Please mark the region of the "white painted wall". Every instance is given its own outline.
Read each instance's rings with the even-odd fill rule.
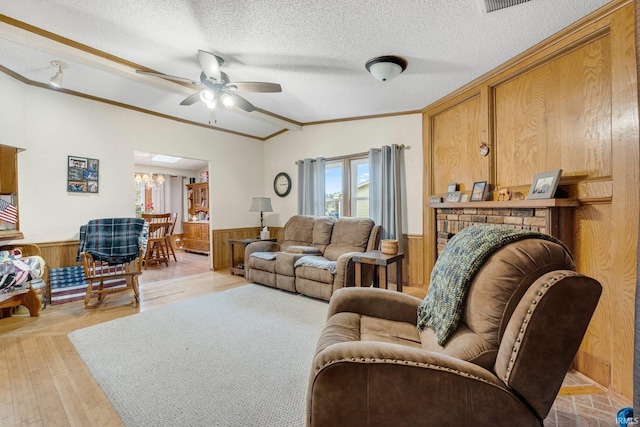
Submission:
[[[134,173],[133,152],[137,150],[206,160],[210,162],[211,228],[218,229],[259,226],[259,215],[248,211],[252,197],[271,196],[274,212],[265,215],[266,225],[281,226],[297,211],[297,171],[296,160],[308,157],[332,157],[368,151],[372,147],[395,143],[411,146],[405,153],[406,177],[406,210],[405,233],[422,235],[422,127],[420,114],[307,126],[301,132],[290,131],[264,142],[173,121],[122,108],[24,84],[0,72],[0,144],[26,149],[19,156],[19,200],[21,228],[27,242],[63,241],[77,238],[79,227],[90,219],[104,217],[132,216],[135,212],[132,177]],[[96,194],[75,194],[66,192],[67,155],[100,159],[100,192]],[[285,198],[278,198],[273,191],[273,179],[280,170],[289,173],[293,182],[292,192]]]
[[[423,166],[422,143],[422,114],[411,114],[398,116],[332,123],[319,125],[305,126],[302,131],[285,133],[265,142],[264,165],[265,179],[263,196],[272,198],[273,213],[265,214],[265,225],[270,226],[283,226],[289,217],[297,213],[297,168],[295,161],[306,158],[333,157],[366,152],[370,149],[393,144],[403,144],[409,147],[404,153],[405,163],[406,196],[404,232],[410,234],[422,234],[422,171]],[[292,189],[290,194],[284,198],[278,197],[273,190],[273,180],[278,172],[287,172],[292,180]],[[253,225],[259,224],[258,218]]]
[[[135,150],[168,154],[210,161],[210,185],[212,205],[212,228],[226,228],[245,227],[253,223],[253,214],[248,212],[251,196],[262,192],[264,179],[263,162],[263,142],[161,118],[49,90],[26,85],[0,72],[0,144],[26,149],[19,156],[19,192],[20,226],[27,242],[44,242],[65,240],[77,238],[79,227],[91,218],[131,216],[136,212],[132,179],[134,171],[133,154]],[[100,159],[100,190],[98,194],[75,194],[66,192],[67,155]]]

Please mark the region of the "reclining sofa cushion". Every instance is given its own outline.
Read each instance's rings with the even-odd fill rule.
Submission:
[[[285,225],[283,232],[282,243],[280,247],[280,251],[289,251],[289,247],[295,247],[292,251],[300,251],[300,247],[314,247],[322,253],[326,247],[330,242],[333,226],[336,221],[334,217],[317,217],[306,215],[297,215],[290,218]]]
[[[340,217],[333,226],[333,232],[331,236],[331,240],[324,252],[324,257],[335,262],[342,254],[349,252],[362,252],[366,251],[371,231],[375,225],[374,221],[368,218],[362,218]]]

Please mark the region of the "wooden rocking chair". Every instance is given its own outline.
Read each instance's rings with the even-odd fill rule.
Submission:
[[[98,302],[102,301],[104,294],[120,292],[132,289],[134,294],[134,306],[139,303],[138,277],[142,272],[143,251],[141,245],[146,228],[144,220],[139,218],[109,218],[89,221],[87,225],[81,227],[79,251],[83,264],[87,286],[84,303],[86,309],[92,297],[97,296]]]

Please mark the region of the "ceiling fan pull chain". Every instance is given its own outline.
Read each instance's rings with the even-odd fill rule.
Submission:
[[[216,124],[217,124],[216,111],[215,109],[211,109],[213,110],[209,110],[209,123],[211,126],[212,122],[212,121]]]

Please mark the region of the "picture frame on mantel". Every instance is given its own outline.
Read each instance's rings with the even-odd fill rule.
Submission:
[[[472,202],[476,202],[483,201],[485,198],[487,183],[487,181],[481,181],[479,182],[475,182],[473,186],[472,192],[469,200]]]
[[[459,191],[450,191],[452,192],[447,192],[445,198],[445,202],[459,202],[461,197],[461,192]]]
[[[528,194],[527,199],[549,199],[554,197],[558,185],[559,179],[562,173],[562,169],[561,169],[551,171],[542,173],[535,175]]]

